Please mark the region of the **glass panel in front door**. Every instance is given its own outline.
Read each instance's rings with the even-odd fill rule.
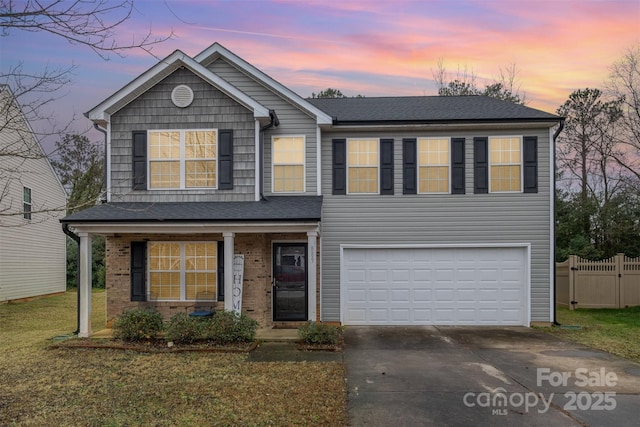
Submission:
[[[275,244],[274,249],[274,320],[278,321],[295,320],[306,320],[307,316],[307,299],[306,244]]]

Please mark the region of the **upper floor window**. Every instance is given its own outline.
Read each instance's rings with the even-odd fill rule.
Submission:
[[[379,139],[349,139],[347,142],[347,183],[348,193],[378,194],[379,190],[378,180],[379,174]]]
[[[189,301],[216,301],[217,289],[217,242],[150,242],[148,246],[149,256],[149,269],[148,292],[150,300]]]
[[[305,136],[278,136],[273,138],[272,142],[273,160],[273,168],[272,187],[274,193],[287,193],[304,192],[305,184]]]
[[[450,189],[449,181],[450,173],[450,143],[448,138],[418,138],[418,193],[449,193]]]
[[[218,154],[217,131],[213,129],[205,130],[190,130],[148,131],[149,189],[217,188],[217,162]]]
[[[489,174],[490,192],[522,192],[522,145],[520,137],[489,137]]]
[[[23,215],[24,219],[31,220],[32,218],[32,192],[31,188],[25,187],[23,187]]]

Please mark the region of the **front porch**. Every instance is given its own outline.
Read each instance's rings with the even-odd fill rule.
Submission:
[[[246,226],[232,231],[204,230],[200,227],[196,233],[173,227],[160,230],[155,228],[147,233],[100,233],[106,235],[106,309],[108,325],[125,310],[137,308],[152,308],[158,310],[166,321],[177,312],[189,312],[199,307],[206,306],[216,310],[239,310],[258,321],[261,328],[270,328],[287,320],[275,317],[278,307],[277,287],[274,275],[274,248],[290,245],[304,248],[306,256],[302,256],[297,262],[304,265],[304,313],[292,321],[319,320],[319,265],[318,224],[311,225],[271,226],[257,230]],[[157,241],[169,244],[179,242],[194,244],[201,242],[218,243],[220,253],[210,256],[214,258],[221,257],[224,261],[215,272],[215,290],[208,293],[206,298],[190,297],[184,281],[185,273],[180,274],[181,283],[163,284],[166,289],[177,286],[183,289],[170,296],[165,289],[158,290],[150,283],[156,276],[149,272],[150,263],[148,252],[142,260],[137,260],[132,247],[143,241],[147,246]],[[92,336],[89,320],[91,311],[90,299],[91,281],[91,240],[94,233],[80,231],[80,337]],[[244,255],[243,278],[225,272],[234,272],[234,255]],[[142,295],[136,294],[135,281],[142,281]],[[135,263],[144,263],[142,270]],[[237,287],[238,280],[242,280],[242,287]]]

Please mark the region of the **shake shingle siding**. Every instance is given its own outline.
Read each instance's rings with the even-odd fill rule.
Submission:
[[[272,159],[271,142],[273,136],[282,135],[303,135],[306,141],[305,156],[306,193],[316,194],[317,183],[316,122],[310,115],[288,102],[268,88],[259,83],[231,65],[223,59],[218,59],[206,67],[266,107],[275,111],[280,123],[278,127],[270,128],[265,133],[264,144],[264,185],[265,195],[270,195],[272,188],[271,171]]]
[[[322,239],[322,319],[326,321],[340,321],[340,244],[466,244],[531,243],[531,289],[530,300],[532,321],[549,321],[550,198],[549,131],[545,128],[527,130],[437,131],[409,132],[325,132],[322,141],[323,194]],[[473,137],[499,135],[537,136],[539,147],[538,168],[539,184],[537,193],[474,194]],[[394,138],[394,196],[366,195],[331,195],[331,141],[335,138],[361,137]],[[402,138],[437,137],[465,137],[465,194],[427,194],[405,195],[402,190]]]
[[[170,202],[209,201],[249,201],[255,199],[255,121],[251,112],[241,105],[187,70],[182,69],[175,72],[120,110],[112,115],[111,134],[111,200],[122,202]],[[132,190],[132,132],[157,129],[204,129],[202,128],[232,129],[234,137],[233,150],[234,185],[232,190]],[[178,108],[171,102],[171,91],[179,84],[188,84],[194,92],[194,101],[188,108]]]

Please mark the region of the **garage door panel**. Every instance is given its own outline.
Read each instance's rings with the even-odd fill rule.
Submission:
[[[406,289],[392,289],[391,292],[391,301],[394,302],[401,302],[409,304],[411,304],[411,300],[410,297],[411,293],[409,289],[405,288]]]
[[[525,266],[526,252],[524,248],[360,248],[343,250],[343,299],[343,323],[348,324],[384,324],[407,325],[415,324],[470,325],[474,324],[499,325],[526,325]]]

